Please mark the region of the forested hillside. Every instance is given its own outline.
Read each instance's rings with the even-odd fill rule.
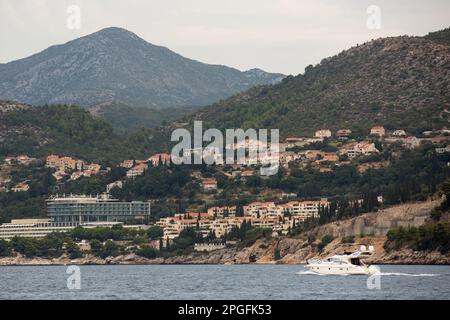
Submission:
[[[215,104],[198,112],[194,117],[188,117],[183,121],[191,121],[195,118],[203,120],[211,126],[225,128],[243,127],[260,128],[279,128],[284,136],[295,134],[304,135],[311,134],[319,128],[326,127],[334,130],[346,127],[356,132],[366,132],[373,124],[383,124],[387,129],[402,128],[413,134],[432,129],[437,129],[447,125],[450,105],[450,46],[448,46],[448,29],[423,37],[411,37],[407,36],[382,38],[355,46],[332,57],[323,59],[319,65],[306,67],[304,74],[287,77],[277,85],[257,87]]]

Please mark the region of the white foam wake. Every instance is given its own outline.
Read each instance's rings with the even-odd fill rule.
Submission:
[[[431,274],[423,273],[419,274],[405,273],[396,273],[398,272],[386,273],[383,272],[379,273],[375,273],[375,275],[386,276],[402,276],[419,277],[428,277],[441,276],[438,274]]]
[[[315,272],[307,270],[308,271],[299,271],[295,274],[300,275],[322,275]]]

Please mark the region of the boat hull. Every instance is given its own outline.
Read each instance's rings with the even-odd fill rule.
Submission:
[[[369,275],[373,273],[373,269],[363,266],[347,265],[341,266],[322,264],[308,264],[304,267],[311,271],[318,274],[329,275]]]

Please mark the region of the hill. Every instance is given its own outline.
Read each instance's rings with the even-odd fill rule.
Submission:
[[[267,73],[258,69],[242,72],[236,69],[220,65],[210,65],[186,58],[164,47],[153,45],[140,38],[135,34],[124,29],[111,27],[60,45],[56,45],[29,57],[0,65],[0,99],[18,101],[34,105],[57,104],[76,104],[84,107],[113,102],[128,105],[160,108],[171,107],[206,105],[257,85],[273,83],[280,80],[284,75]]]
[[[0,102],[0,127],[0,156],[15,155],[22,153],[37,157],[45,156],[51,153],[74,156],[81,159],[94,160],[104,163],[116,162],[129,157],[146,157],[153,148],[161,149],[161,142],[157,147],[151,140],[158,141],[159,130],[155,129],[151,131],[145,129],[129,134],[120,134],[108,123],[102,119],[94,118],[88,111],[76,106],[55,105],[36,108],[15,103]]]
[[[448,38],[448,29],[441,32],[432,33],[425,37],[402,36],[377,39],[351,48],[329,58],[323,59],[319,65],[306,67],[304,74],[286,77],[281,83],[269,86],[256,87],[201,110],[194,116],[183,119],[182,122],[191,121],[195,118],[205,121],[208,125],[221,128],[279,128],[284,136],[294,134],[304,135],[309,134],[322,127],[327,127],[335,130],[346,127],[358,132],[366,132],[371,125],[381,124],[389,128],[402,128],[413,134],[427,129],[438,128],[448,125],[448,110],[450,106],[450,47],[443,41]]]

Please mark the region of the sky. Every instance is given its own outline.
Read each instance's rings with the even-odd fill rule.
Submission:
[[[323,59],[350,47],[379,37],[405,35],[422,35],[450,26],[450,0],[369,0],[310,0],[97,0],[0,0],[0,64],[27,57],[52,45],[66,42],[110,26],[124,27],[151,43],[164,46],[186,57],[207,63],[227,65],[242,70],[260,68],[269,71],[295,75],[303,72],[306,65],[319,63]]]

